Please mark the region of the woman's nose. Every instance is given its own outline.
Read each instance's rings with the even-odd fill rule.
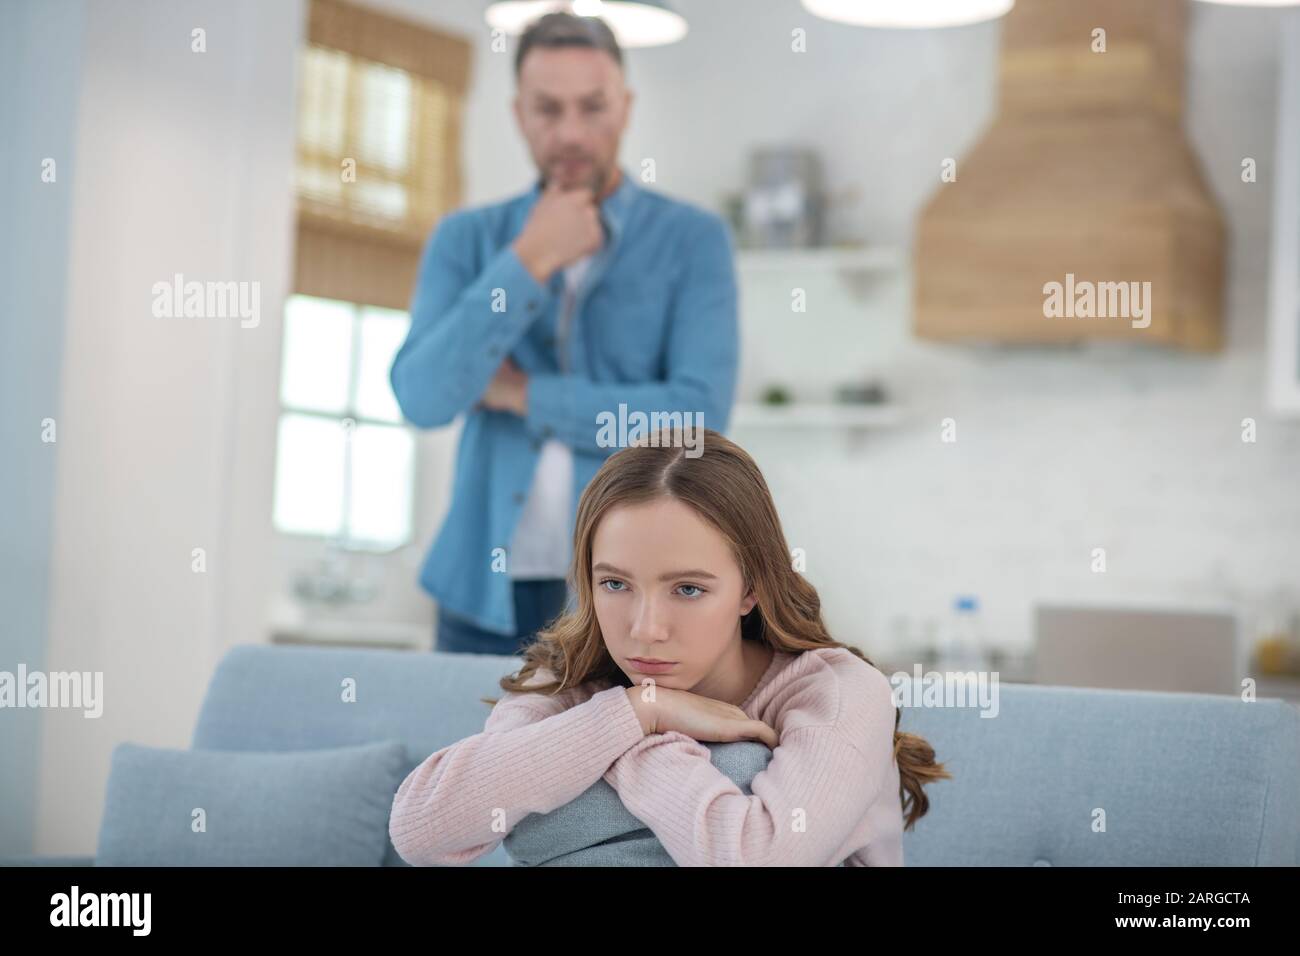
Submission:
[[[660,601],[648,596],[637,603],[632,622],[631,633],[632,638],[649,642],[663,639],[667,633],[667,614]]]

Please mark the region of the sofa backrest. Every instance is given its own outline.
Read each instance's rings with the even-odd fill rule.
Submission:
[[[500,678],[521,666],[521,658],[494,655],[250,644],[233,646],[217,666],[201,708],[192,744],[197,749],[273,751],[324,748],[388,739],[402,740],[408,754],[407,774],[433,752],[482,730],[491,709],[479,697],[501,697]],[[502,846],[474,862],[489,866],[511,865]],[[355,681],[355,702],[344,702],[345,681]],[[390,843],[385,865],[405,865]]]
[[[1300,711],[1278,700],[1242,701],[1234,697],[1003,684],[998,687],[996,716],[987,719],[976,707],[904,706],[899,729],[925,736],[954,778],[927,786],[931,809],[903,839],[907,865],[1300,865]],[[272,751],[331,747],[388,739],[402,740],[408,752],[408,772],[434,751],[481,731],[490,709],[479,697],[500,697],[499,679],[521,666],[520,658],[491,655],[239,644],[218,664],[201,709],[193,741],[194,748]],[[502,846],[475,862],[477,866],[510,864]],[[344,702],[344,686],[354,680],[356,702]],[[387,864],[402,864],[390,844]]]
[[[904,837],[905,863],[924,865],[1205,866],[1300,865],[1300,710],[1275,698],[1247,702],[1232,696],[1011,684],[999,685],[997,715],[986,719],[977,708],[904,707],[899,728],[926,737],[953,778],[926,787],[931,809]]]

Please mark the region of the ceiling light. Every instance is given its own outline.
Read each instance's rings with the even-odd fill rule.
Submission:
[[[899,28],[932,28],[965,25],[1002,17],[1014,6],[1014,0],[802,0],[803,8],[817,16],[837,22],[868,27]]]

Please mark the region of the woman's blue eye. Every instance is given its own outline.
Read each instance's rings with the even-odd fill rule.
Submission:
[[[619,593],[626,588],[623,588],[624,582],[618,579],[606,578],[599,581],[599,586],[603,588],[609,593]],[[703,589],[696,585],[684,584],[679,587],[679,593],[683,589],[690,589],[691,593],[681,595],[691,600],[694,600],[704,593]],[[617,589],[604,586],[614,584],[621,585]]]

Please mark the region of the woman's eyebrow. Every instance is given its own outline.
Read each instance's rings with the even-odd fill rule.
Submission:
[[[687,569],[683,570],[667,572],[658,576],[661,582],[683,577],[704,578],[714,580],[718,579],[716,575],[703,569]],[[630,574],[605,562],[599,562],[592,567],[593,573],[604,571],[627,577],[633,577]]]

